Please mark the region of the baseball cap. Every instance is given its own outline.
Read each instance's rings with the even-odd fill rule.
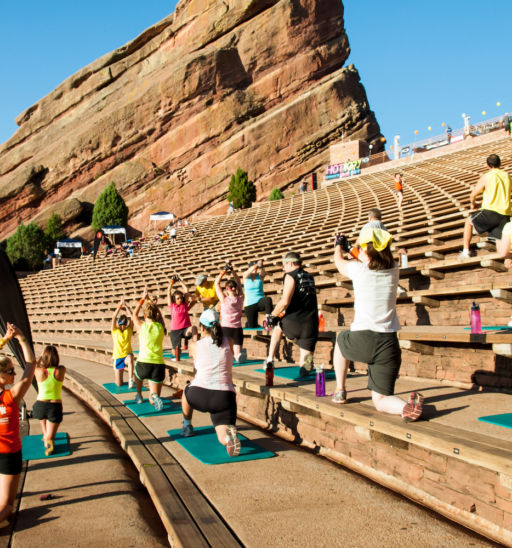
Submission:
[[[195,282],[196,286],[200,286],[205,280],[206,282],[207,276],[203,274],[201,274],[197,276]]]
[[[367,243],[372,242],[374,249],[379,252],[385,249],[392,240],[391,234],[385,230],[378,228],[367,227],[362,230],[359,240],[361,247],[366,248]]]
[[[215,310],[210,308],[210,309],[205,310],[201,315],[199,320],[201,324],[207,327],[211,327],[216,323],[218,323],[220,319],[218,314]]]

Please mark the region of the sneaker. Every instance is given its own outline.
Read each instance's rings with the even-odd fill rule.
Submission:
[[[235,457],[239,455],[241,448],[241,444],[237,434],[236,426],[232,425],[229,425],[226,432],[227,436],[226,451],[230,457]]]
[[[191,423],[187,425],[183,425],[181,430],[180,435],[184,437],[190,437],[194,435],[194,429]]]
[[[133,378],[130,378],[128,382],[128,387],[130,390],[134,388],[135,387],[135,383]]]
[[[238,356],[237,361],[240,364],[245,363],[247,360],[247,352],[245,348],[244,347],[241,351],[240,355]]]
[[[459,254],[459,260],[468,259],[472,256],[471,255],[469,250],[463,249]]]
[[[507,325],[508,327],[512,327],[512,316],[511,318]]]
[[[337,404],[345,404],[347,400],[347,395],[346,390],[338,389],[340,390],[336,390],[333,396],[331,401]]]
[[[151,400],[152,399],[155,411],[159,412],[162,410],[163,406],[163,402],[162,400],[157,394],[153,393],[151,396]]]
[[[140,404],[142,404],[144,400],[143,401],[143,397],[139,394],[137,394],[135,398],[135,403]]]
[[[313,354],[309,354],[305,357],[303,366],[300,367],[299,372],[299,376],[301,377],[305,377],[309,375],[313,370]]]
[[[412,422],[418,420],[421,416],[423,408],[423,404],[424,398],[422,394],[418,393],[411,393],[409,400],[405,405],[402,412],[402,417],[405,422]]]
[[[52,440],[48,440],[45,452],[45,455],[48,456],[54,453],[54,441]]]
[[[397,287],[397,297],[404,296],[402,295],[407,295],[407,290],[403,287],[399,285]]]

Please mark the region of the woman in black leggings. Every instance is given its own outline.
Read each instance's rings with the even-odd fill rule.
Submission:
[[[273,305],[272,300],[264,295],[263,286],[265,275],[265,271],[263,268],[263,260],[251,262],[247,271],[243,275],[243,279],[245,298],[244,309],[247,320],[246,327],[250,328],[254,328],[258,327],[258,312],[265,312],[268,316],[272,313]]]

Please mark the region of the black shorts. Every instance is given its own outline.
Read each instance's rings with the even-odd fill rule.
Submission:
[[[228,390],[211,390],[200,387],[187,385],[185,388],[185,396],[190,406],[197,411],[210,413],[211,419],[214,426],[225,425],[235,425],[237,413],[236,394]]]
[[[471,215],[471,221],[477,233],[480,234],[487,232],[491,236],[497,239],[501,239],[503,228],[510,220],[509,216],[500,214],[494,211],[482,209]]]
[[[160,384],[164,381],[165,375],[165,364],[156,364],[148,363],[137,361],[135,367],[135,374],[140,381],[146,379],[152,382]]]
[[[55,402],[41,401],[37,400],[34,404],[32,411],[32,417],[39,420],[43,420],[45,419],[53,423],[61,423],[63,419],[63,409],[62,402]]]
[[[393,395],[395,384],[401,364],[401,350],[396,332],[384,333],[367,330],[360,331],[341,331],[337,338],[337,343],[343,356],[349,360],[368,364],[368,388],[373,391],[386,396]]]
[[[17,475],[21,473],[22,465],[22,450],[14,453],[0,453],[0,474],[9,475]]]
[[[190,325],[189,327],[181,329],[175,330],[171,330],[170,332],[170,336],[171,344],[172,348],[175,348],[181,345],[181,339],[187,339],[187,340],[191,339],[191,336],[186,336],[186,333],[189,328],[190,330]]]
[[[233,340],[233,344],[243,346],[243,328],[239,327],[235,328],[222,326],[224,336]]]
[[[312,352],[314,352],[318,337],[318,321],[317,317],[301,321],[294,319],[288,318],[285,316],[280,323],[281,328],[286,338],[290,340],[295,340],[299,348]]]

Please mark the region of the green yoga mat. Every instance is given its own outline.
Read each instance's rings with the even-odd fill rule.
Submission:
[[[32,460],[56,458],[70,455],[69,438],[67,433],[61,432],[57,432],[54,445],[54,451],[50,456],[45,455],[45,449],[41,433],[38,435],[25,436],[22,441],[22,457],[24,461]]]
[[[315,370],[308,375],[309,376],[301,377],[299,375],[300,366],[291,366],[289,367],[278,367],[274,369],[274,376],[291,380],[299,382],[310,382],[315,380]],[[335,374],[333,370],[326,370],[325,373],[326,380],[331,380],[335,379]],[[261,373],[265,373],[265,369],[257,369],[254,371]]]
[[[512,328],[506,325],[504,326],[483,326],[481,327],[482,331],[504,330],[512,330]],[[469,330],[472,328],[470,327],[464,327],[464,330]]]
[[[175,358],[175,354],[172,352],[168,350],[164,350],[163,352],[163,356],[164,358],[173,359]],[[181,358],[184,359],[188,359],[191,357],[190,356],[188,352],[185,351],[181,353]],[[139,353],[138,351],[134,351],[134,354],[138,354]]]
[[[102,386],[110,393],[114,395],[119,394],[136,393],[136,389],[135,387],[131,389],[129,388],[127,383],[125,383],[121,386],[118,387],[114,382],[109,383],[104,383]],[[143,387],[141,391],[147,391],[147,388]]]
[[[501,426],[508,428],[512,428],[512,413],[507,413],[501,414],[479,417],[478,420],[481,421],[496,425]]]
[[[244,327],[243,330],[244,332],[257,331],[262,331],[265,329],[262,327],[253,327],[255,328]]]
[[[127,408],[131,410],[137,417],[147,417],[164,415],[181,413],[181,404],[174,403],[166,398],[162,398],[163,404],[163,409],[158,413],[151,404],[148,399],[145,398],[143,403],[135,403],[135,400],[128,400],[124,402]]]
[[[202,463],[210,465],[244,461],[264,459],[274,457],[275,453],[267,450],[238,433],[238,436],[241,442],[241,449],[240,454],[236,457],[230,457],[227,453],[225,447],[220,444],[213,426],[194,427],[194,435],[190,437],[183,437],[180,433],[181,429],[169,430],[168,434],[193,456]]]

